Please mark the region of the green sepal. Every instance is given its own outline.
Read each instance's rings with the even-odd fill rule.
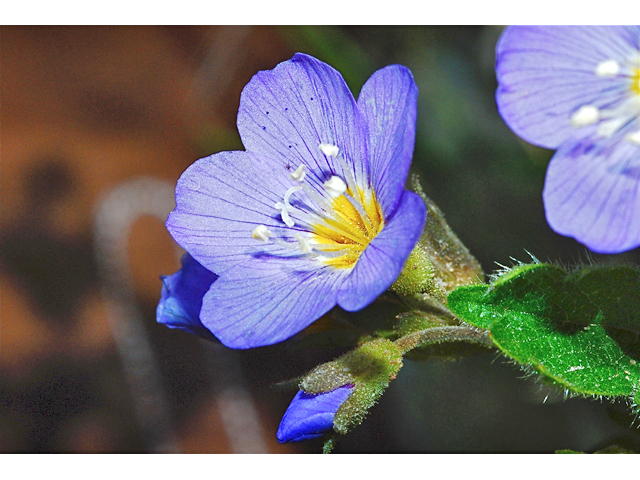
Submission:
[[[399,348],[391,341],[384,339],[376,339],[360,346],[354,350],[332,361],[319,366],[312,370],[300,384],[300,388],[307,393],[318,393],[330,391],[345,385],[353,385],[354,389],[349,397],[338,410],[334,418],[334,430],[341,434],[345,434],[352,428],[360,424],[370,409],[378,400],[391,381],[395,378],[402,366],[402,354]]]
[[[337,441],[336,435],[335,433],[330,436],[326,440],[323,445],[323,449],[322,453],[325,454],[330,454],[333,450],[335,446]]]
[[[420,238],[408,258],[401,273],[390,289],[399,295],[407,298],[412,297],[424,303],[442,305],[446,303],[447,293],[460,285],[483,282],[484,274],[480,265],[451,229],[447,223],[442,213],[432,200],[425,194],[416,175],[411,177],[411,189],[421,197],[427,209],[427,219]]]
[[[545,264],[519,265],[499,277],[490,285],[473,285],[459,287],[449,295],[447,305],[450,310],[466,322],[489,331],[491,339],[500,350],[515,361],[541,374],[546,379],[565,388],[567,392],[585,395],[634,398],[638,394],[640,383],[640,361],[638,337],[640,330],[640,270],[629,267],[589,267],[570,273],[557,266]]]
[[[425,293],[429,294],[443,303],[446,299],[446,293],[444,289],[438,282],[435,273],[434,268],[429,255],[422,245],[417,244],[410,254],[399,276],[389,289],[403,296],[411,296],[415,294],[421,294]]]
[[[433,291],[422,292],[437,297],[443,292],[445,296],[458,286],[484,282],[484,273],[479,263],[448,225],[442,212],[432,200],[423,192],[418,175],[413,175],[410,179],[410,186],[413,191],[420,196],[427,208],[427,220],[421,236],[415,247],[425,252],[429,259],[433,270],[433,279],[431,283],[434,287]]]

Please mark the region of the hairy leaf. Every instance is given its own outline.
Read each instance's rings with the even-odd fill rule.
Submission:
[[[493,342],[505,354],[523,365],[531,367],[552,381],[575,393],[589,395],[637,397],[640,386],[640,270],[625,266],[589,267],[569,273],[559,267],[545,264],[520,265],[499,277],[490,285],[461,286],[448,296],[448,307],[464,321],[481,328],[488,329]]]

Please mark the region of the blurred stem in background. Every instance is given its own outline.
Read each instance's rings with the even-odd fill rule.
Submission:
[[[150,215],[163,222],[175,205],[173,184],[152,178],[139,178],[126,182],[109,192],[97,207],[94,231],[95,250],[105,296],[110,305],[108,318],[127,381],[138,424],[147,449],[152,452],[176,453],[180,451],[175,432],[173,418],[156,353],[151,343],[134,292],[127,249],[129,236],[133,224],[143,216]],[[252,398],[246,387],[237,352],[209,342],[199,342],[202,350],[202,361],[206,365],[211,387],[211,394],[215,397],[222,424],[232,453],[264,453],[268,451],[261,422]]]

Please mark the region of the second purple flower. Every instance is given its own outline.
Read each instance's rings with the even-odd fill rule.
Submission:
[[[618,253],[640,246],[640,26],[509,26],[504,32],[498,44],[496,70],[498,79],[497,102],[500,113],[513,131],[526,140],[540,146],[557,150],[548,168],[543,194],[546,216],[551,227],[558,233],[573,237],[594,251],[604,253]]]

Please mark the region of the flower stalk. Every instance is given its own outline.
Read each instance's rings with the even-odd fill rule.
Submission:
[[[395,341],[395,345],[399,348],[403,355],[416,348],[421,347],[446,343],[463,342],[489,348],[495,347],[489,336],[488,331],[467,325],[461,325],[457,326],[447,326],[435,327],[411,333],[404,336]]]

